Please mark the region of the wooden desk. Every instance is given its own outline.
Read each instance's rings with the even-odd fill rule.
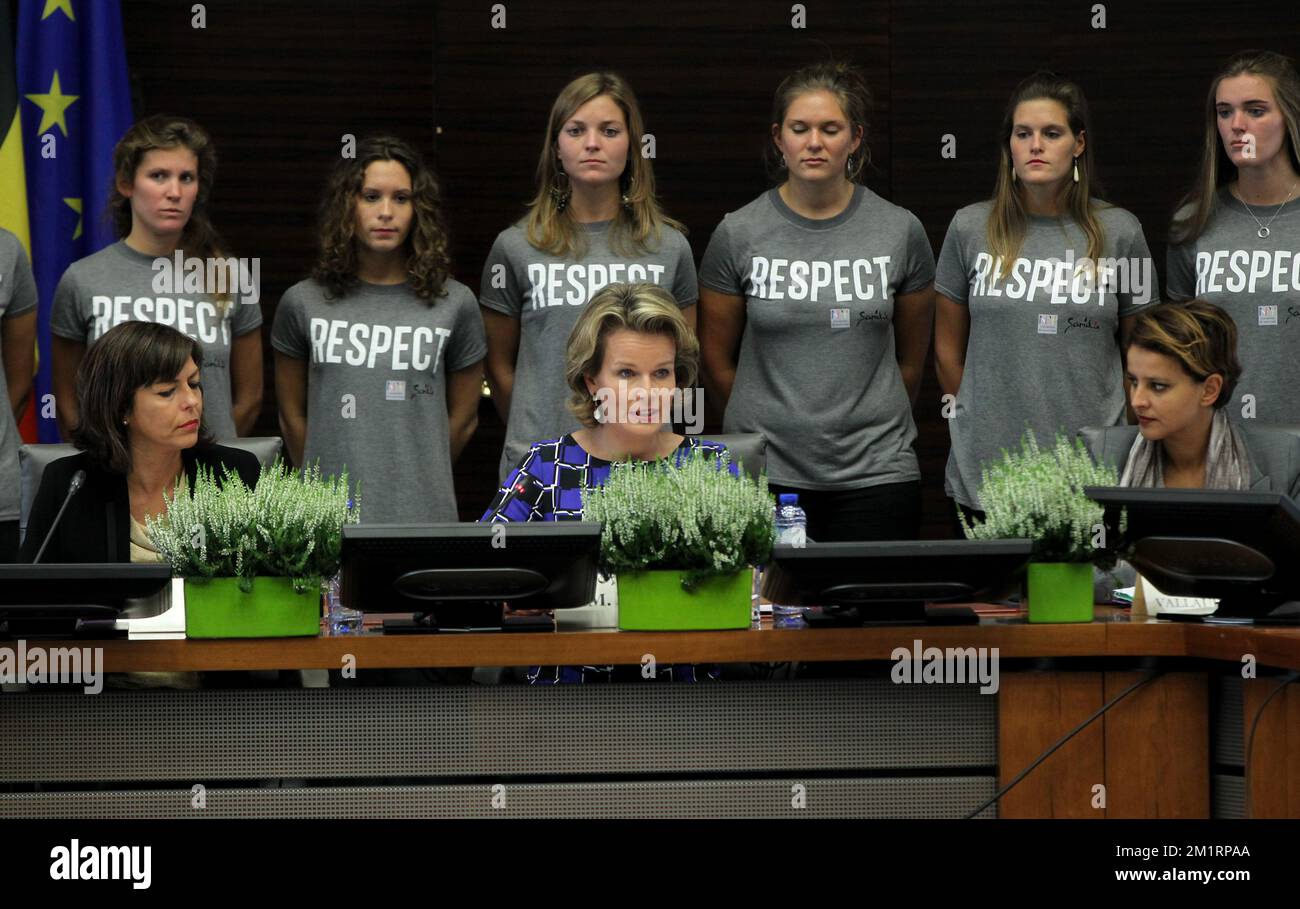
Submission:
[[[1300,629],[1215,626],[1129,617],[1125,610],[1099,606],[1097,620],[1086,624],[1032,625],[1018,617],[983,618],[978,626],[897,626],[827,629],[776,629],[766,619],[759,630],[693,632],[623,632],[615,630],[561,630],[554,633],[479,633],[385,636],[372,629],[363,634],[335,637],[240,640],[101,641],[107,672],[284,669],[339,669],[348,654],[363,668],[498,666],[553,664],[639,664],[647,653],[660,662],[737,662],[889,660],[896,647],[911,648],[913,639],[923,638],[927,647],[998,647],[1002,659],[1026,658],[1187,657],[1239,663],[1243,654],[1252,653],[1262,666],[1300,670]]]
[[[713,710],[724,724],[740,723],[736,755],[696,754],[684,765],[672,757],[638,759],[635,745],[624,742],[609,757],[647,787],[680,785],[660,775],[703,775],[699,786],[785,783],[764,778],[778,768],[849,774],[853,779],[824,779],[817,786],[888,784],[859,749],[872,750],[878,716],[901,698],[918,710],[916,733],[903,730],[890,749],[906,754],[903,766],[931,769],[963,766],[960,756],[926,764],[926,746],[908,751],[907,737],[925,743],[937,733],[927,715],[949,709],[887,680],[895,648],[997,648],[1000,665],[995,712],[982,712],[989,700],[967,690],[963,716],[987,716],[968,733],[978,739],[980,723],[992,722],[996,749],[971,760],[970,779],[988,779],[958,802],[945,789],[868,810],[904,813],[918,797],[952,801],[952,811],[963,812],[984,799],[970,793],[1001,787],[1071,728],[1140,677],[1139,665],[1148,656],[1163,660],[1168,673],[1117,704],[1003,797],[999,817],[1209,817],[1215,760],[1210,743],[1217,714],[1214,692],[1240,674],[1244,655],[1252,655],[1266,677],[1241,681],[1238,691],[1242,742],[1265,694],[1276,685],[1276,669],[1300,669],[1300,629],[1199,625],[1129,617],[1125,611],[1100,607],[1096,621],[1080,625],[1028,625],[1022,618],[984,617],[978,626],[762,629],[732,632],[631,633],[612,630],[386,636],[373,632],[346,637],[249,641],[102,641],[105,671],[341,669],[352,659],[357,670],[535,664],[640,664],[650,654],[658,664],[873,661],[875,679],[736,683],[733,686],[582,686],[620,691],[562,691],[514,686],[415,692],[429,700],[415,711],[440,711],[453,742],[396,742],[410,730],[411,709],[364,735],[377,736],[375,747],[450,749],[440,766],[467,793],[480,763],[507,780],[500,766],[527,766],[536,778],[582,776],[552,787],[601,787],[601,766],[566,763],[572,741],[625,734],[606,730],[617,712],[645,715],[647,735],[671,737],[680,731],[675,714],[696,711],[693,736],[707,728]],[[238,765],[239,746],[223,740],[251,735],[235,709],[283,710],[287,729],[302,710],[331,706],[341,713],[368,709],[355,690],[258,693],[258,708],[220,692],[119,693],[102,696],[114,709],[149,704],[151,722],[165,740],[167,726],[189,722],[179,709],[181,695],[208,712],[209,720],[235,724],[221,736],[227,779],[296,774],[303,763],[289,760],[288,752],[321,747],[320,742],[285,734],[286,763]],[[1251,792],[1244,794],[1251,816],[1300,817],[1300,685],[1275,697],[1260,722],[1252,761]],[[321,755],[321,776],[418,775],[389,755]],[[82,737],[103,738],[94,697],[49,696],[69,711],[67,722],[99,730]],[[174,747],[192,750],[193,770],[150,770],[160,780],[212,778],[197,736]],[[489,750],[460,740],[483,735],[483,717],[462,728],[456,711],[494,716],[488,729],[513,731]],[[820,748],[777,726],[793,723],[840,756],[815,764]],[[38,763],[0,767],[0,779],[19,783],[40,772]],[[724,771],[755,767],[757,778],[706,782]],[[859,695],[874,705],[859,720],[841,713]],[[130,762],[131,751],[107,743],[104,764]],[[39,713],[0,735],[32,736]],[[540,744],[552,723],[571,731]],[[72,746],[44,729],[54,750]],[[494,763],[496,752],[514,750],[504,764]],[[63,768],[61,779],[76,780],[79,770]],[[0,812],[32,807],[30,798]],[[339,720],[340,730],[353,730],[352,718]],[[846,797],[835,811],[861,803]],[[748,803],[736,808],[743,816],[754,816]],[[555,749],[528,766],[528,756]],[[412,696],[410,689],[390,693],[393,698]],[[673,797],[689,800],[689,786]]]

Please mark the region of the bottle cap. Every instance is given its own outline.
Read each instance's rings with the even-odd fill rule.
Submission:
[[[787,494],[779,494],[779,505],[798,505],[798,494]]]

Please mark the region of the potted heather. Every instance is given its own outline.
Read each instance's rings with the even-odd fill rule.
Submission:
[[[277,460],[271,467],[264,467],[254,488],[250,489],[231,473],[221,483],[200,467],[192,494],[170,497],[165,513],[146,521],[150,538],[176,574],[184,579],[188,638],[314,636],[319,632],[321,581],[339,570],[342,525],[358,521],[358,506],[348,500],[347,474],[323,479],[318,464],[297,474]]]
[[[756,480],[729,472],[728,456],[713,457],[694,452],[683,456],[675,468],[658,461],[615,464],[605,485],[583,490],[584,520],[604,522],[599,569],[617,576],[620,629],[628,630],[746,629],[750,625],[752,565],[766,563],[771,553],[775,512],[765,477]]]
[[[972,523],[959,511],[966,538],[983,540],[1017,538],[1034,540],[1035,546],[1027,577],[1027,605],[1029,622],[1086,622],[1094,619],[1093,566],[1108,568],[1116,564],[1116,547],[1107,545],[1103,507],[1084,495],[1086,486],[1117,486],[1118,478],[1112,467],[1095,464],[1081,440],[1071,441],[1058,432],[1053,449],[1041,450],[1032,432],[1027,429],[1018,452],[1003,451],[1002,460],[984,466],[980,498],[987,518],[981,523]]]

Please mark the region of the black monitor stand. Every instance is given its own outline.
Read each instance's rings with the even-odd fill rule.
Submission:
[[[809,627],[824,628],[875,626],[933,625],[970,625],[979,623],[979,617],[970,606],[932,603],[921,601],[905,601],[892,603],[873,602],[868,606],[856,605],[832,605],[820,607],[820,611],[805,612],[803,617]]]
[[[553,619],[546,615],[503,615],[503,600],[468,601],[457,600],[444,602],[432,602],[409,618],[388,618],[383,621],[383,634],[391,635],[486,632],[523,632],[552,631],[556,628]]]

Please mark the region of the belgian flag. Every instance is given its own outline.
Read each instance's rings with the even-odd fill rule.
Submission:
[[[0,0],[0,226],[18,236],[30,259],[31,254],[21,118],[16,76],[16,64],[12,5],[6,0]],[[35,442],[37,433],[34,405],[30,404],[18,427],[24,441]]]

